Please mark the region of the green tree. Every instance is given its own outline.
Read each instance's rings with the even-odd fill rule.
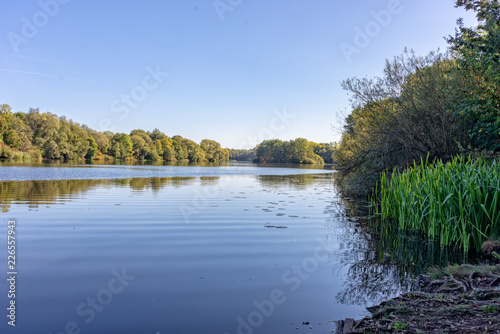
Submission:
[[[266,163],[288,163],[311,164],[322,164],[324,163],[323,159],[314,152],[314,147],[315,143],[310,142],[303,138],[298,138],[294,140],[286,142],[276,139],[270,140],[266,140],[257,146],[256,151],[256,155],[255,162]]]
[[[462,148],[469,145],[469,125],[459,112],[457,101],[461,98],[457,90],[460,85],[459,71],[456,62],[445,55],[434,52],[425,57],[419,57],[407,52],[391,61],[387,61],[383,77],[375,79],[350,79],[343,82],[343,88],[352,94],[353,111],[346,121],[346,125],[339,148],[335,150],[335,161],[340,172],[342,183],[355,195],[364,195],[378,182],[381,172],[386,169],[403,168],[428,157],[432,159],[437,158],[447,160],[460,153]]]
[[[12,129],[8,129],[10,130],[6,130],[3,134],[3,142],[7,145],[11,147],[19,149],[20,147],[20,141],[18,135],[16,131]]]
[[[327,163],[333,163],[334,161],[334,153],[337,145],[334,143],[318,143],[320,144],[315,144],[313,147],[314,153],[323,158],[324,162]]]
[[[103,154],[108,154],[109,150],[111,147],[111,140],[113,136],[113,134],[107,134],[89,129],[88,133],[94,140],[97,145],[99,151]]]
[[[324,164],[323,158],[318,155],[314,152],[314,148],[317,144],[309,141],[303,138],[298,138],[288,143],[289,149],[287,162],[290,162],[304,164]]]
[[[456,88],[460,90],[462,98],[459,105],[462,114],[467,117],[469,122],[473,124],[470,134],[473,146],[483,150],[500,151],[500,5],[498,0],[457,0],[456,5],[475,12],[479,23],[477,27],[469,28],[465,27],[462,20],[459,20],[459,26],[454,37],[450,36],[448,40],[458,60],[462,80]]]
[[[61,158],[61,154],[60,149],[56,142],[54,140],[50,139],[46,141],[45,141],[42,147],[44,157],[50,159],[59,159]]]
[[[141,136],[137,135],[131,135],[131,137],[130,138],[133,146],[134,156],[138,159],[144,159],[146,154],[148,153],[147,145],[146,142]]]
[[[130,136],[124,133],[118,133],[113,136],[112,141],[111,153],[115,158],[120,159],[125,159],[133,157],[133,145]]]
[[[151,140],[156,141],[154,140],[159,140],[163,139],[167,137],[164,133],[159,130],[160,129],[155,128],[149,135],[151,139]]]
[[[172,137],[172,147],[174,151],[175,155],[175,159],[180,161],[185,160],[189,158],[187,146],[185,145],[184,138],[178,135]]]
[[[98,152],[99,152],[98,146],[95,140],[92,136],[90,136],[87,138],[88,144],[88,148],[87,153],[85,156],[86,159],[90,159],[90,160],[94,159],[97,153]]]
[[[229,160],[242,161],[252,161],[257,158],[256,157],[255,153],[255,149],[227,149],[228,151],[228,158]]]
[[[205,157],[209,162],[229,161],[229,154],[228,150],[222,149],[220,143],[217,142],[213,140],[204,139],[200,144],[200,148],[204,151]]]
[[[201,162],[206,161],[205,153],[204,152],[197,143],[188,139],[184,139],[184,144],[187,149],[189,162],[190,161],[195,162]]]
[[[31,137],[33,136],[31,129],[25,124],[22,113],[12,113],[10,105],[5,104],[0,107],[0,140],[10,147],[25,152],[27,152],[32,149]]]
[[[62,152],[64,160],[69,160],[84,159],[87,153],[89,148],[88,135],[86,131],[77,123],[71,120],[67,120],[63,115],[59,120],[61,124],[61,130],[57,137],[57,142]]]
[[[272,140],[266,140],[264,141],[256,147],[256,156],[255,161],[262,163],[275,163],[284,162],[285,145],[282,140],[274,139]]]
[[[162,156],[164,160],[169,161],[175,161],[176,159],[176,153],[172,147],[166,147],[168,148],[164,149],[163,154]]]
[[[133,135],[141,137],[145,142],[145,143],[149,143],[148,144],[152,142],[152,140],[151,138],[146,131],[138,129],[130,132],[130,137],[135,136]]]
[[[168,161],[172,161],[176,160],[176,153],[174,149],[173,150],[173,145],[170,139],[166,136],[161,139],[155,141],[160,143],[161,148],[157,148],[157,152],[162,156],[164,160]]]

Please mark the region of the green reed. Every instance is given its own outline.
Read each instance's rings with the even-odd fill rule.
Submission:
[[[389,181],[388,173],[382,175],[380,186],[380,195],[377,201],[377,209],[382,219],[382,224],[396,224],[396,228],[406,231],[417,230],[427,234],[428,238],[435,238],[439,239],[441,247],[449,246],[458,247],[466,251],[472,249],[479,251],[482,243],[490,236],[499,234],[500,226],[500,166],[495,162],[488,162],[481,160],[474,160],[470,158],[457,157],[447,163],[440,161],[430,163],[422,161],[420,165],[416,164],[400,173],[394,171]]]

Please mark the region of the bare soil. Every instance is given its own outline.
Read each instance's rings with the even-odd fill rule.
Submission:
[[[500,333],[500,266],[479,266],[464,265],[435,270],[427,275],[419,276],[420,291],[410,292],[376,306],[369,308],[371,316],[357,321],[349,319],[339,322],[338,333]]]

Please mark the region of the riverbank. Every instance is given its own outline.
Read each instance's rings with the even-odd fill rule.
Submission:
[[[411,292],[369,308],[371,316],[357,321],[347,319],[338,323],[338,333],[500,333],[500,265],[491,266],[487,265],[478,266],[466,265],[452,266],[442,269],[433,269],[427,274],[418,277],[420,291]]]

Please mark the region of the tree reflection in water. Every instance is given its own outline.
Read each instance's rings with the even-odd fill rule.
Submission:
[[[328,215],[328,222],[332,232],[329,238],[335,238],[339,246],[330,256],[335,259],[333,266],[333,276],[341,279],[344,283],[344,289],[335,296],[338,303],[346,305],[360,305],[369,306],[394,296],[409,289],[411,282],[408,274],[398,268],[397,264],[391,263],[387,257],[379,256],[378,242],[375,240],[368,216],[369,211],[367,202],[353,200],[349,198],[343,198],[337,193],[325,210]]]
[[[125,187],[129,187],[135,191],[143,191],[150,190],[157,192],[167,186],[172,186],[177,187],[183,185],[193,184],[197,178],[193,177],[178,177],[174,178],[135,178],[131,179],[99,180],[62,180],[40,181],[8,181],[0,182],[0,207],[3,213],[8,213],[12,204],[27,204],[32,209],[36,209],[42,205],[52,205],[68,201],[75,197],[81,196],[89,191],[98,187],[104,188]]]
[[[465,254],[460,250],[449,248],[441,248],[438,240],[430,240],[416,232],[401,232],[395,227],[379,231],[377,218],[369,217],[368,202],[358,202],[347,199],[339,199],[332,202],[332,206],[338,206],[332,210],[331,221],[344,221],[344,227],[347,231],[336,233],[336,237],[342,240],[340,252],[341,263],[338,272],[343,268],[348,268],[345,289],[335,297],[338,302],[344,304],[364,305],[369,306],[394,297],[400,294],[411,290],[416,287],[416,277],[430,267],[466,262],[473,263],[479,259],[477,254]],[[345,209],[338,208],[339,205],[343,205]]]
[[[329,254],[332,267],[332,276],[339,278],[345,283],[344,288],[336,297],[338,302],[344,304],[370,305],[392,297],[412,288],[415,277],[430,265],[443,265],[465,261],[474,261],[473,257],[465,258],[462,252],[451,249],[441,249],[436,242],[428,241],[414,233],[400,234],[395,227],[377,231],[377,221],[368,217],[368,203],[341,197],[332,182],[327,182],[332,176],[328,174],[318,175],[307,175],[269,176],[255,176],[263,189],[278,191],[282,189],[307,190],[307,196],[313,196],[319,199],[323,197],[328,204],[324,209],[329,234],[324,237],[335,242],[336,248]],[[187,185],[216,186],[221,182],[219,177],[179,177],[175,178],[141,178],[114,180],[68,180],[46,181],[16,181],[0,182],[0,207],[3,213],[8,212],[13,204],[22,204],[36,210],[39,206],[58,204],[77,198],[98,187],[103,188],[128,187],[136,192],[147,191],[157,192],[166,187],[178,187]]]
[[[36,181],[6,181],[0,182],[0,207],[3,213],[9,212],[10,208],[13,203],[24,204],[28,204],[30,208],[35,209],[42,205],[51,205],[70,200],[72,198],[86,193],[92,189],[99,187],[105,188],[124,187],[129,187],[134,191],[146,191],[150,190],[155,193],[168,186],[179,187],[185,185],[192,185],[199,181],[199,186],[217,186],[220,182],[220,176],[209,177],[184,177],[162,178],[142,178],[120,179],[84,180],[74,180],[70,179],[64,180]],[[258,182],[266,189],[289,187],[293,189],[304,189],[317,181],[317,175],[309,175],[264,176],[255,176]]]

